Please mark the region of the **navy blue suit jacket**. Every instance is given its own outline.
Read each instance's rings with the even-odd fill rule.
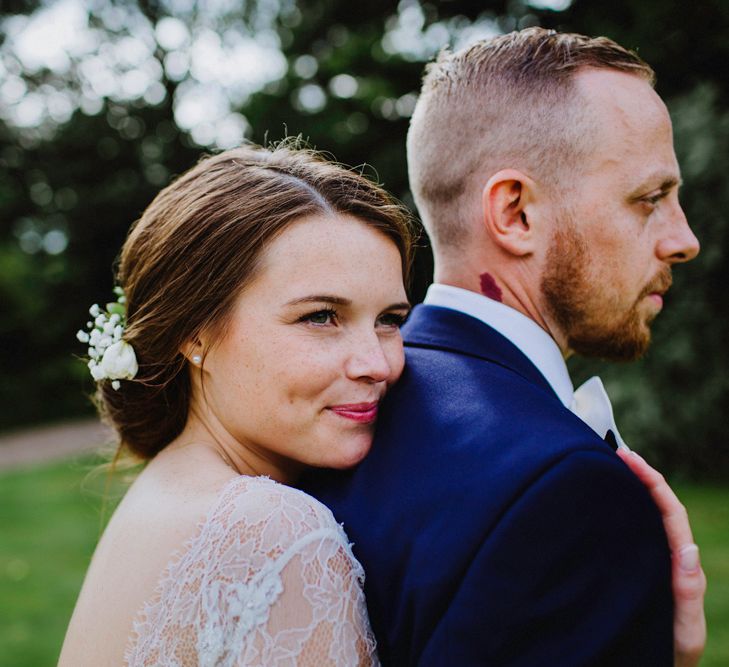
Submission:
[[[354,471],[318,473],[304,482],[304,488],[330,507],[347,532],[366,573],[365,593],[381,659],[385,665],[460,666],[470,665],[568,667],[573,665],[672,666],[672,603],[669,549],[659,513],[646,490],[606,443],[563,405],[535,366],[507,339],[476,319],[446,308],[418,305],[403,330],[408,361],[403,376],[382,405],[372,452]]]

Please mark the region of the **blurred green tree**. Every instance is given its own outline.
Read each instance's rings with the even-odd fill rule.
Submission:
[[[88,408],[84,393],[91,389],[84,367],[72,358],[74,331],[82,325],[88,304],[110,298],[113,262],[128,227],[163,184],[192,164],[203,150],[235,144],[244,135],[262,144],[295,133],[349,165],[359,165],[409,205],[404,140],[424,64],[442,46],[537,24],[589,34],[605,34],[640,52],[658,71],[658,89],[674,115],[677,147],[684,174],[683,205],[704,246],[699,259],[675,272],[675,287],[655,328],[656,345],[642,362],[625,367],[576,360],[576,380],[598,370],[608,383],[626,439],[651,454],[665,471],[729,479],[729,459],[724,427],[729,400],[727,353],[729,314],[725,297],[729,196],[729,98],[722,70],[729,48],[729,5],[721,0],[705,0],[687,5],[677,0],[613,0],[609,3],[581,0],[517,0],[347,3],[336,0],[257,0],[237,6],[167,0],[60,0],[51,6],[18,0],[0,7],[0,335],[5,380],[0,386],[0,424],[5,427],[77,414]],[[57,7],[76,18],[76,33],[62,55],[50,53],[44,65],[22,40],[31,19],[46,16],[61,27],[63,15],[41,15]],[[413,298],[419,301],[430,278],[431,262],[425,238],[418,259]]]

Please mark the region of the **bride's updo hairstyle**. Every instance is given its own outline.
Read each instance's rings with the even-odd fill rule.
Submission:
[[[116,391],[108,380],[99,382],[97,397],[100,410],[120,436],[120,446],[141,459],[150,459],[181,433],[187,421],[191,389],[189,363],[179,351],[186,342],[195,340],[203,331],[222,336],[236,297],[256,276],[262,254],[273,240],[293,222],[310,215],[331,216],[331,225],[339,224],[334,214],[352,215],[393,240],[400,252],[404,282],[408,284],[413,239],[408,213],[383,190],[361,174],[322,159],[316,152],[283,145],[269,149],[248,145],[205,158],[160,192],[132,227],[121,252],[117,280],[127,299],[127,327],[123,337],[135,350],[139,368],[134,380],[123,380]]]

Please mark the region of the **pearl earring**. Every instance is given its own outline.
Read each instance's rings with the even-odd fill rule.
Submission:
[[[202,358],[200,355],[196,354],[192,356],[192,362],[196,365],[200,365],[202,360]]]

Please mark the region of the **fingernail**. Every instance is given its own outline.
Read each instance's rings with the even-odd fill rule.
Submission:
[[[618,445],[618,448],[627,453],[632,453],[632,451],[626,444],[622,443]]]
[[[634,450],[630,450],[630,454],[639,460],[645,462],[645,461],[642,456],[635,451]]]
[[[699,547],[695,544],[690,544],[682,547],[679,551],[679,565],[682,570],[689,572],[697,570],[699,566]]]

